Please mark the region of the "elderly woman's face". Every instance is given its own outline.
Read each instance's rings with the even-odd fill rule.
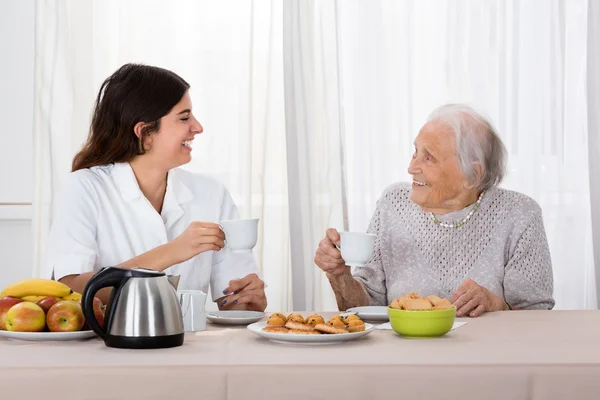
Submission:
[[[456,138],[451,129],[437,122],[433,121],[424,125],[415,140],[415,150],[408,171],[413,177],[411,200],[427,211],[443,213],[462,208],[461,204],[468,190],[468,181],[459,166],[456,151]]]

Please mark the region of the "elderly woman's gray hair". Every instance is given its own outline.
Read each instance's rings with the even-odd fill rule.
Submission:
[[[488,120],[470,107],[460,104],[448,104],[438,108],[431,113],[428,121],[437,121],[451,128],[455,134],[457,154],[460,168],[470,183],[474,183],[480,190],[486,190],[499,184],[505,175],[506,167],[507,151],[496,130]],[[483,166],[483,174],[478,181],[477,164]]]

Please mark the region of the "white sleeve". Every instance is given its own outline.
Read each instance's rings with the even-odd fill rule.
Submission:
[[[223,296],[223,290],[229,286],[230,280],[242,278],[252,273],[256,273],[262,279],[255,260],[253,252],[233,252],[226,247],[220,251],[213,253],[213,261],[211,273],[211,290],[213,301]],[[221,205],[221,213],[219,221],[228,220],[239,219],[239,212],[231,196],[225,188]]]
[[[97,255],[96,229],[98,216],[98,208],[92,182],[85,175],[85,171],[70,173],[59,198],[58,205],[53,220],[47,244],[47,254],[43,269],[45,277],[58,280],[65,276],[73,274],[80,274],[93,271]]]

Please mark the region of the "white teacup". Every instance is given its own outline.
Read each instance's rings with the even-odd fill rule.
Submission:
[[[376,237],[375,234],[352,232],[339,232],[341,240],[340,241],[340,249],[342,257],[348,266],[361,267],[366,266],[371,257]]]
[[[207,294],[199,290],[178,290],[177,295],[181,306],[183,319],[184,329],[187,332],[191,332],[202,331],[206,329],[206,311],[205,306]]]
[[[257,242],[257,234],[259,218],[255,219],[250,219],[228,220],[220,221],[220,225],[225,235],[225,244],[230,250],[235,252],[248,251],[253,249]]]

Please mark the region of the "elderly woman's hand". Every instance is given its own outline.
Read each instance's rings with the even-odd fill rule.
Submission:
[[[265,311],[267,304],[266,295],[264,289],[264,283],[257,274],[253,273],[240,279],[236,279],[229,282],[229,286],[224,290],[224,294],[229,295],[229,297],[219,299],[219,308],[224,310],[233,309],[244,309],[252,311]]]
[[[340,236],[336,229],[330,227],[326,232],[326,236],[320,241],[319,246],[316,252],[314,260],[315,264],[329,275],[336,277],[343,275],[346,271],[345,262],[342,257],[340,251],[336,248],[335,244],[340,242]]]
[[[457,312],[457,316],[464,316],[477,317],[485,312],[489,312],[507,310],[508,306],[501,297],[494,294],[484,287],[479,285],[469,277],[456,291],[450,301],[456,306]]]

